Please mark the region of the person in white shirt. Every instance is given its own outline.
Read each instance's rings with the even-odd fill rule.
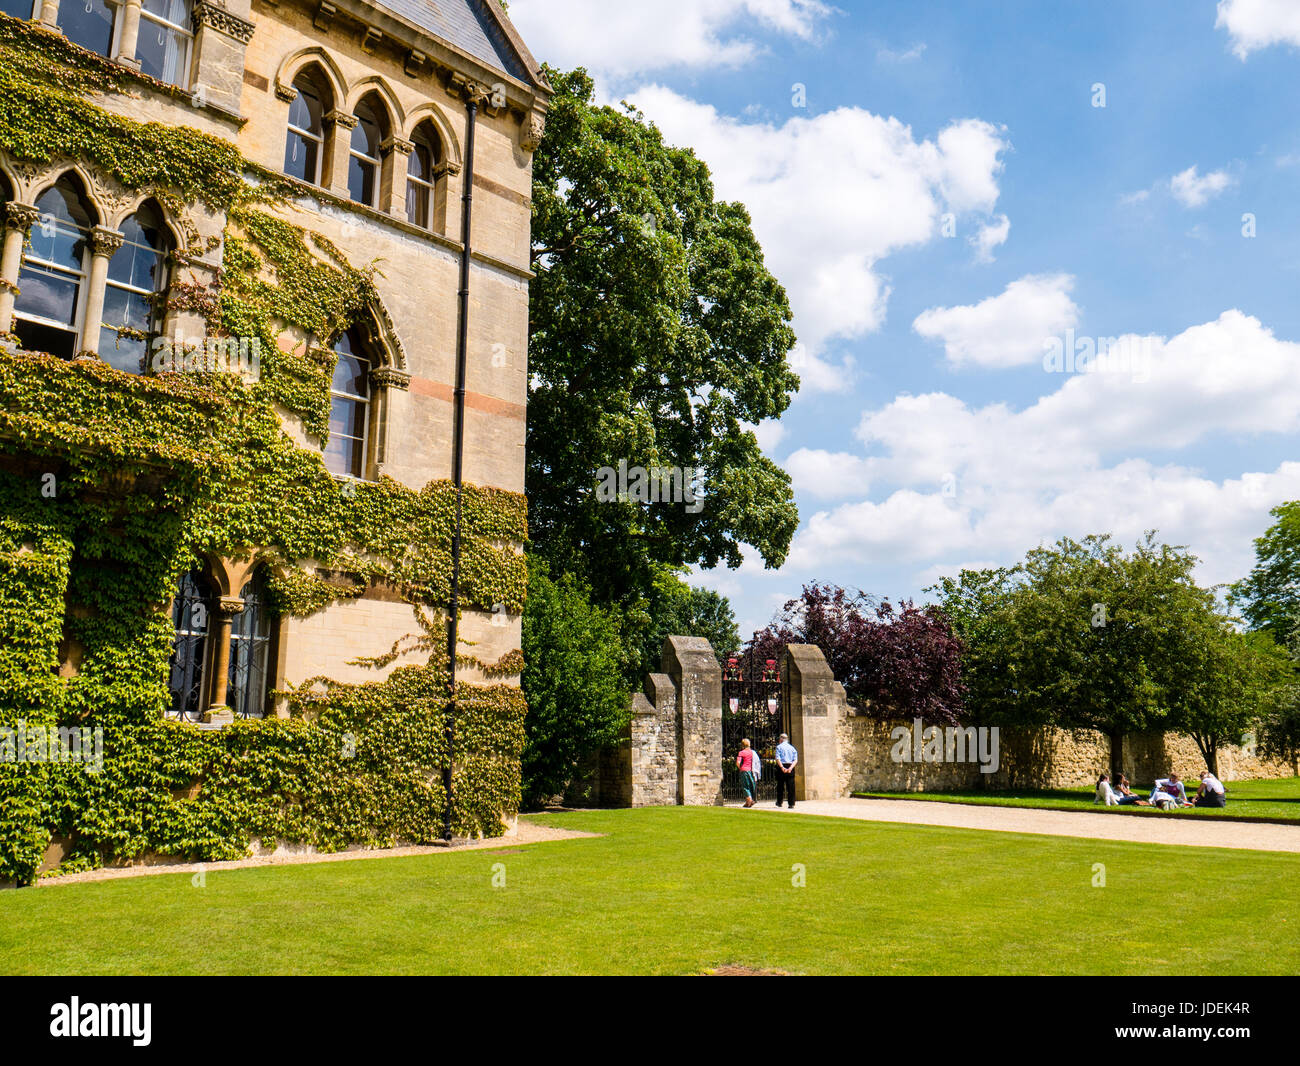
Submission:
[[[1157,780],[1149,798],[1151,804],[1166,810],[1172,807],[1186,807],[1191,806],[1186,797],[1184,785],[1176,773],[1170,773],[1169,777]]]
[[[1196,794],[1194,805],[1198,807],[1209,807],[1222,808],[1226,807],[1226,790],[1224,785],[1212,774],[1207,770],[1200,775],[1201,784]]]
[[[1119,802],[1117,797],[1111,786],[1108,774],[1102,774],[1098,781],[1096,794],[1094,800],[1094,804],[1104,803],[1107,806],[1118,806]]]

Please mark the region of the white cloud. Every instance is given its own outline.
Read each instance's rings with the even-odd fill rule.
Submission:
[[[1011,227],[1010,219],[1005,215],[1001,215],[988,223],[982,225],[977,233],[971,240],[971,244],[975,247],[977,261],[987,263],[993,261],[993,251],[1008,240]]]
[[[796,492],[822,499],[842,499],[866,494],[870,487],[867,461],[864,457],[842,452],[838,453],[809,449],[799,449],[788,457],[782,465],[791,476]]]
[[[852,106],[814,116],[791,118],[781,125],[740,121],[660,86],[648,86],[628,96],[662,129],[668,142],[692,146],[711,168],[718,197],[747,205],[770,268],[788,289],[795,314],[795,328],[811,359],[821,362],[828,340],[856,338],[880,327],[890,291],[878,264],[892,252],[926,243],[937,235],[943,212],[990,212],[998,202],[1002,152],[1010,148],[1001,130],[982,120],[967,119],[951,123],[933,140],[918,140],[906,124]]]
[[[1216,27],[1226,29],[1232,39],[1234,53],[1243,60],[1253,51],[1280,43],[1288,43],[1300,47],[1300,6],[1293,0],[1220,0],[1217,11]]]
[[[1171,192],[1178,201],[1188,208],[1198,208],[1203,206],[1212,198],[1217,196],[1234,183],[1234,179],[1224,170],[1211,172],[1203,176],[1199,175],[1197,166],[1193,166],[1170,179],[1169,186]]]
[[[886,47],[879,48],[877,52],[877,59],[882,62],[900,63],[909,62],[919,59],[924,53],[927,47],[926,43],[922,42],[905,50],[896,51]]]
[[[856,471],[882,494],[879,499],[851,502],[814,514],[795,539],[786,571],[816,574],[837,566],[862,566],[886,558],[932,573],[937,560],[960,558],[1018,559],[1030,546],[1062,536],[1109,531],[1128,543],[1155,527],[1168,542],[1186,544],[1206,560],[1201,579],[1216,582],[1239,578],[1252,564],[1252,540],[1269,524],[1268,510],[1280,501],[1300,497],[1300,462],[1285,462],[1271,472],[1250,472],[1218,482],[1190,466],[1138,458],[1152,449],[1177,450],[1218,437],[1300,432],[1300,344],[1279,340],[1256,319],[1234,310],[1168,340],[1150,339],[1149,380],[1141,385],[1121,374],[1093,373],[1070,376],[1059,388],[1020,411],[1002,403],[976,408],[944,393],[899,397],[885,407],[865,413],[856,433],[868,451]]]
[[[852,357],[847,355],[842,356],[838,364],[822,358],[811,350],[807,345],[800,342],[790,352],[787,360],[790,367],[800,378],[800,394],[843,391],[852,384],[856,375],[855,363]]]
[[[766,455],[771,455],[786,437],[787,429],[779,420],[771,419],[762,422],[757,425],[746,425],[756,436],[760,448]]]
[[[1042,360],[1047,342],[1078,323],[1078,308],[1069,295],[1075,279],[1067,274],[1026,276],[1009,284],[1002,294],[973,305],[928,309],[918,316],[912,325],[920,336],[943,341],[947,358],[953,366],[971,365],[996,369],[1030,364]]]
[[[611,2],[607,0],[511,0],[510,17],[538,58],[564,68],[580,66],[614,77],[678,68],[694,69],[744,66],[766,50],[753,34],[774,34],[808,41],[834,9],[819,0],[657,0],[653,3]]]

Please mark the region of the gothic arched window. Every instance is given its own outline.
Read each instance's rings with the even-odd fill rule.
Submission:
[[[183,86],[189,82],[189,63],[192,43],[191,20],[191,0],[143,0],[137,40],[136,58],[140,62],[142,72],[165,82]]]
[[[114,22],[117,6],[102,0],[62,0],[58,9],[58,25],[70,41],[102,56],[109,57],[114,38]]]
[[[171,715],[192,721],[200,721],[207,708],[204,677],[214,596],[212,588],[201,573],[195,569],[182,578],[173,602],[173,620],[175,639],[170,669]]]
[[[376,96],[372,93],[359,103],[354,113],[357,123],[352,132],[348,176],[349,195],[353,201],[372,207],[378,207],[379,180],[381,168],[380,149],[386,134],[386,112]]]
[[[77,354],[89,259],[89,231],[93,223],[91,210],[74,177],[65,176],[37,199],[38,221],[32,228],[18,280],[19,294],[15,300],[13,329],[26,349],[72,358]]]
[[[166,288],[166,263],[171,241],[161,213],[150,201],[142,206],[120,227],[125,240],[109,261],[99,346],[100,357],[119,369],[135,374],[143,371],[161,317],[157,299]]]
[[[320,185],[322,159],[324,152],[324,117],[329,96],[320,89],[318,81],[308,73],[302,73],[292,84],[297,93],[290,106],[284,168],[286,174],[314,185]]]
[[[240,595],[244,602],[244,609],[232,619],[230,657],[227,696],[227,703],[238,717],[263,717],[268,684],[271,625],[264,583],[259,573],[242,588]]]
[[[369,378],[371,365],[357,330],[353,328],[341,335],[334,345],[337,361],[331,385],[331,409],[328,440],[325,449],[325,464],[332,473],[360,478],[365,476],[371,401]]]
[[[408,220],[421,228],[433,229],[433,214],[435,205],[437,176],[434,169],[440,161],[439,141],[427,121],[417,128],[412,138],[414,147],[407,159],[407,184],[406,209]]]

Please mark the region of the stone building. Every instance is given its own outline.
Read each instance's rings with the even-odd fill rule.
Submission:
[[[50,752],[0,751],[0,825],[0,880],[30,881],[42,863],[136,861],[143,855],[237,858],[251,844],[333,848],[499,831],[517,808],[524,707],[518,686],[526,527],[524,468],[532,170],[552,90],[496,0],[0,0],[0,593],[0,724],[15,730],[71,724],[105,732],[102,776],[65,779],[57,808],[42,798],[66,770]],[[473,694],[447,698],[445,633],[452,558],[463,558],[457,677]]]
[[[171,94],[143,83],[129,94],[105,94],[95,104],[132,120],[193,128],[233,143],[248,161],[284,176],[291,194],[276,212],[335,243],[354,264],[378,263],[376,304],[354,327],[330,337],[285,328],[280,346],[336,354],[325,461],[338,478],[371,481],[386,476],[414,489],[451,474],[464,181],[469,168],[469,102],[475,105],[464,477],[469,483],[523,492],[531,161],[542,134],[549,92],[533,59],[498,4],[487,0],[392,0],[388,5],[351,0],[143,0],[4,0],[2,10],[182,92]],[[156,338],[202,339],[207,327],[198,312],[172,308],[160,314],[149,298],[183,276],[188,285],[208,286],[218,278],[230,219],[198,202],[179,204],[124,185],[70,147],[68,156],[33,165],[0,151],[0,197],[4,200],[5,236],[0,273],[0,334],[11,333],[23,347],[69,358],[95,357],[130,373],[149,372]],[[172,677],[175,713],[195,717],[228,704],[240,716],[268,713],[273,689],[322,674],[341,681],[369,679],[350,659],[384,651],[411,629],[410,610],[377,588],[303,618],[266,618],[251,559],[208,558],[178,588],[179,601],[213,608],[177,611],[178,662]],[[468,612],[461,626],[482,660],[493,660],[519,646],[518,614]],[[290,412],[283,412],[285,427],[304,448],[322,447]]]

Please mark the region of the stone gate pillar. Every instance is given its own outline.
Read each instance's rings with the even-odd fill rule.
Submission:
[[[799,753],[795,776],[796,800],[838,799],[838,723],[845,710],[843,688],[837,683],[821,649],[814,645],[791,645],[787,647],[782,677],[784,701],[789,713],[791,741]]]
[[[663,672],[670,677],[676,690],[677,770],[677,803],[684,805],[722,805],[722,670],[707,639],[699,637],[668,636],[663,645]]]

